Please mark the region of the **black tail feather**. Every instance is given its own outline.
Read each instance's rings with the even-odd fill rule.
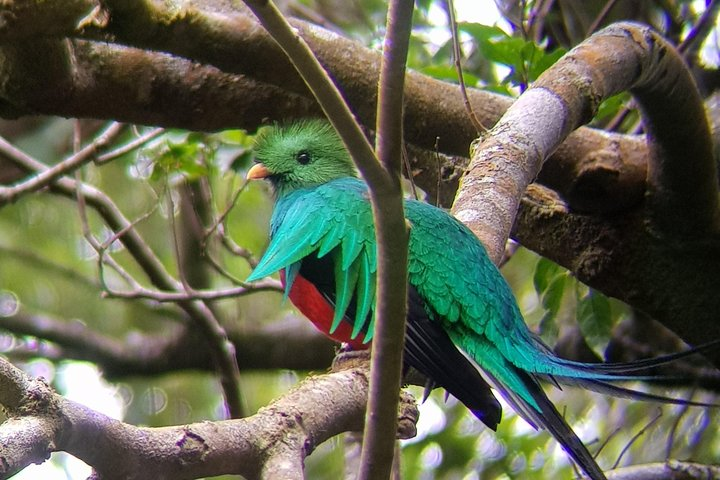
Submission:
[[[497,379],[493,379],[496,387],[515,410],[519,414],[529,423],[536,428],[541,428],[549,431],[587,476],[593,480],[607,480],[603,472],[587,448],[560,414],[545,393],[536,378],[524,371],[516,369],[516,373],[539,406],[540,412],[521,397],[503,386]]]
[[[433,380],[432,386],[441,386],[469,408],[478,419],[494,431],[501,419],[502,408],[491,389],[474,364],[463,355],[452,342],[439,323],[430,319],[416,290],[411,285],[409,293],[408,318],[406,334],[404,358],[406,363]]]
[[[640,401],[663,403],[663,404],[684,405],[702,407],[719,408],[720,404],[708,403],[675,398],[662,395],[639,391],[631,388],[621,386],[605,381],[590,379],[569,378],[553,376],[553,380],[559,381],[563,384],[580,387],[601,393],[623,398],[627,398]]]

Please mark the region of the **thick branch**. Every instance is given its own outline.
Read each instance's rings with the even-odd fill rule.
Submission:
[[[285,475],[278,475],[276,471],[268,471],[267,465],[289,463],[301,467],[303,459],[325,440],[342,432],[361,429],[367,391],[367,367],[353,365],[330,374],[308,378],[286,395],[247,419],[193,424],[182,426],[158,428],[140,428],[111,419],[86,407],[67,400],[52,392],[48,386],[39,381],[30,379],[0,357],[0,403],[8,409],[9,419],[0,426],[0,445],[12,446],[0,450],[0,476],[5,477],[30,463],[43,461],[52,451],[63,450],[85,461],[104,479],[176,478],[185,479],[224,474],[241,474],[249,478],[261,477],[271,479],[293,479],[302,477],[302,470],[294,470]],[[406,438],[414,434],[413,423],[418,416],[409,398],[404,396],[400,436]],[[20,450],[21,440],[28,448]]]
[[[82,118],[106,118],[139,124],[178,127],[204,131],[240,127],[254,129],[266,118],[281,119],[286,111],[293,116],[306,116],[320,111],[309,99],[241,75],[230,75],[208,65],[202,65],[166,54],[145,51],[116,45],[80,40],[67,41],[30,38],[16,43],[3,44],[0,50],[0,74],[4,78],[0,106],[0,114],[7,119],[30,114],[46,114]],[[63,68],[58,65],[73,64],[73,69]]]
[[[672,460],[664,463],[656,463],[620,468],[606,472],[608,480],[698,480],[710,478],[715,478],[720,476],[720,468],[710,465],[706,465],[694,463],[682,462]]]
[[[720,225],[717,174],[712,153],[712,144],[702,101],[690,73],[679,54],[659,35],[647,27],[628,23],[612,25],[581,44],[538,80],[534,87],[546,89],[561,99],[569,117],[566,128],[573,129],[590,119],[600,101],[618,92],[630,90],[640,105],[651,151],[648,175],[648,203],[649,213],[656,225],[666,233],[681,233],[693,236],[717,232]]]
[[[226,72],[244,73],[258,80],[225,74],[214,68],[184,61],[179,58],[103,44],[74,43],[73,70],[39,67],[56,64],[52,49],[36,44],[42,36],[79,35],[72,22],[54,22],[55,18],[65,19],[74,7],[78,22],[96,5],[92,0],[68,2],[44,2],[42,9],[18,9],[15,3],[4,8],[18,20],[0,31],[0,38],[18,42],[4,44],[3,74],[8,80],[0,91],[5,103],[3,117],[34,113],[81,117],[110,118],[134,123],[153,124],[204,130],[232,127],[255,128],[263,119],[284,120],[319,113],[305,86],[281,52],[252,18],[242,13],[229,13],[207,1],[202,7],[208,10],[186,9],[156,12],[149,17],[144,9],[124,13],[131,28],[124,28],[118,5],[114,22],[96,27],[84,22],[86,38],[110,35],[117,42],[164,51],[214,65]],[[644,190],[645,150],[629,137],[583,129],[581,134],[572,136],[548,163],[548,174],[541,177],[586,210],[615,211],[638,203]],[[407,75],[404,131],[406,140],[432,151],[465,156],[476,132],[468,119],[458,87],[412,72]],[[359,120],[368,128],[374,128],[380,55],[356,43],[305,22],[295,21],[294,25],[328,69],[344,93]],[[468,96],[482,124],[493,125],[512,101],[505,97],[471,89]],[[418,171],[436,171],[435,162],[417,166]],[[603,162],[595,168],[594,159],[600,157]],[[434,182],[425,188],[435,191]]]
[[[691,344],[700,344],[714,338],[720,338],[720,325],[717,321],[717,313],[720,309],[720,278],[713,273],[720,270],[720,242],[699,238],[695,241],[679,244],[660,241],[647,233],[641,211],[604,218],[572,212],[554,191],[532,184],[525,193],[514,227],[513,236],[530,249],[540,252],[569,269],[583,282],[635,307],[657,320]],[[708,357],[718,364],[720,357],[707,353]]]
[[[700,97],[689,73],[673,48],[649,28],[631,24],[619,24],[601,31],[575,48],[544,73],[533,86],[514,103],[475,152],[453,209],[459,218],[469,223],[477,235],[484,241],[493,259],[499,262],[522,193],[538,174],[544,161],[574,129],[591,119],[601,101],[624,90],[630,90],[638,96],[650,127],[652,160],[649,172],[648,215],[665,233],[682,232],[692,236],[705,233],[717,233],[720,222],[717,179],[709,131]]]

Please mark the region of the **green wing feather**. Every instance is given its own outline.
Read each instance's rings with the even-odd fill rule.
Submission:
[[[375,294],[376,247],[372,214],[364,183],[354,178],[345,178],[312,188],[295,190],[278,199],[271,221],[271,242],[263,257],[247,281],[255,281],[282,269],[292,270],[302,258],[313,254],[321,257],[330,254],[333,259],[336,288],[335,303],[335,313],[330,333],[334,332],[342,320],[350,321],[353,325],[352,338],[356,338],[361,332],[365,333],[364,341],[369,342],[372,337],[372,317]],[[354,296],[357,300],[355,317],[348,315],[347,310]],[[286,284],[286,292],[290,291],[292,278]]]

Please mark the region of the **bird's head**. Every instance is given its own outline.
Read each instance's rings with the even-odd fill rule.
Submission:
[[[325,120],[303,120],[284,126],[273,126],[258,134],[254,148],[257,163],[247,173],[247,179],[268,179],[273,185],[278,196],[300,188],[310,187],[326,183],[337,178],[357,176],[356,170],[348,152],[332,126]]]

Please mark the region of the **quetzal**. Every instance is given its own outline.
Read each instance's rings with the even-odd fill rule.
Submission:
[[[471,230],[441,209],[415,200],[405,200],[405,213],[409,227],[408,308],[404,361],[464,403],[486,425],[494,430],[501,419],[501,406],[493,394],[491,385],[535,428],[547,428],[590,478],[598,480],[606,478],[590,453],[549,400],[540,385],[540,379],[584,385],[622,395],[637,393],[606,382],[628,379],[634,371],[654,365],[654,360],[620,364],[589,364],[560,359],[526,327],[511,290]],[[365,183],[359,179],[348,152],[330,124],[319,120],[308,120],[271,128],[259,134],[255,146],[256,163],[248,172],[247,179],[268,179],[274,188],[275,205],[271,220],[271,242],[248,281],[254,281],[279,271],[286,295],[321,331],[337,341],[346,342],[357,349],[367,346],[373,335],[376,264],[376,244],[371,207]],[[640,393],[642,399],[675,401]]]

